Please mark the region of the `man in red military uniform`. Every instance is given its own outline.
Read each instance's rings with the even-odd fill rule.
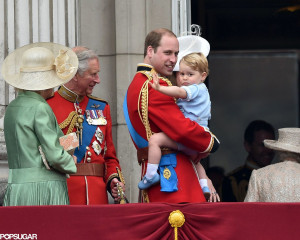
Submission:
[[[148,82],[152,80],[152,73],[157,72],[160,78],[160,84],[166,86],[172,84],[166,77],[171,76],[176,62],[179,49],[179,43],[174,33],[166,29],[158,29],[149,33],[145,39],[144,60],[144,64],[138,64],[137,72],[129,87],[124,103],[124,113],[128,128],[134,143],[137,149],[138,159],[142,167],[142,177],[145,173],[147,165],[147,152],[148,140],[153,132],[164,132],[172,139],[191,148],[200,152],[205,156],[218,147],[218,143],[215,139],[213,134],[194,122],[185,117],[179,109],[173,98],[163,94],[151,88]],[[167,202],[171,203],[192,202],[202,202],[206,201],[200,186],[193,164],[184,153],[173,151],[173,152],[168,149],[162,151],[163,156],[160,162],[160,185],[156,185],[142,191],[140,202]]]
[[[94,52],[84,47],[75,47],[73,50],[77,55],[79,62],[78,70],[74,78],[64,85],[60,87],[53,97],[47,100],[53,111],[62,130],[65,134],[72,132],[76,132],[79,139],[79,148],[76,149],[74,154],[77,158],[77,173],[73,175],[67,180],[70,202],[71,205],[83,205],[104,204],[108,203],[107,189],[117,202],[118,198],[118,191],[125,191],[124,185],[120,180],[121,170],[113,142],[112,135],[112,125],[109,105],[103,100],[91,96],[94,86],[100,83],[99,75],[100,67],[98,57]],[[122,186],[121,190],[117,185]]]

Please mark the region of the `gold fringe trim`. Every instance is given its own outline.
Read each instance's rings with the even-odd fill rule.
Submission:
[[[149,197],[147,191],[148,190],[141,190],[142,192],[143,203],[149,203],[150,202]]]

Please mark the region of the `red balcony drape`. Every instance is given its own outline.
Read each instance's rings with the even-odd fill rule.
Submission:
[[[291,240],[300,239],[299,219],[300,215],[300,203],[210,203],[188,204],[177,204],[157,203],[143,204],[133,203],[135,204],[117,205],[87,206],[48,206],[0,207],[0,239],[21,239],[36,235],[38,240],[88,240],[93,239],[114,240],[118,239],[133,240],[165,240],[174,239],[174,229],[170,224],[168,220],[170,213],[175,210],[179,210],[183,213],[185,220],[184,225],[178,229],[178,239],[191,240],[210,239],[235,240],[260,239],[267,240],[286,239]]]

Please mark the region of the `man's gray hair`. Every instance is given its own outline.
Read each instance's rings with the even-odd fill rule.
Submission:
[[[87,49],[85,49],[81,51],[75,51],[76,54],[78,58],[78,73],[82,76],[84,72],[88,70],[89,66],[89,60],[94,59],[100,60],[98,58],[98,57],[94,51]]]

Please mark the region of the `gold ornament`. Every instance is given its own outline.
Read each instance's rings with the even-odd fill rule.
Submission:
[[[163,175],[165,179],[169,180],[169,179],[171,176],[171,172],[166,166],[163,172]]]
[[[174,232],[175,240],[178,240],[178,227],[182,227],[185,222],[185,218],[183,213],[179,210],[174,210],[176,211],[171,212],[169,216],[169,222],[171,226],[172,227],[174,228]]]

